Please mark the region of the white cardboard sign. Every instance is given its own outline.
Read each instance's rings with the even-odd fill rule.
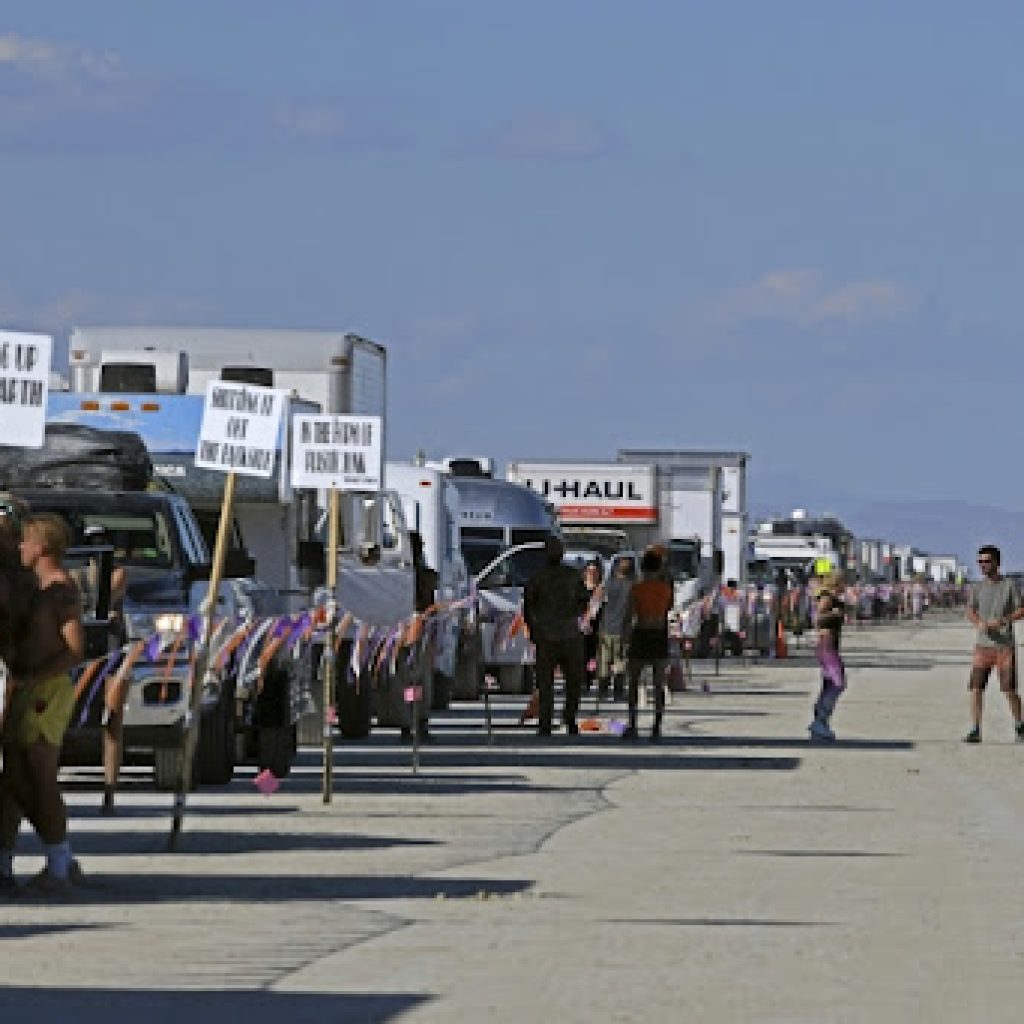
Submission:
[[[298,488],[307,488],[370,491],[380,490],[382,470],[382,420],[377,416],[343,415],[295,415],[292,437],[292,486]]]
[[[250,384],[214,380],[209,382],[195,457],[195,466],[202,468],[268,478],[273,475],[285,395],[284,391]]]
[[[47,335],[5,331],[0,331],[0,445],[39,448],[45,444],[45,427],[48,390],[52,353],[52,338]]]

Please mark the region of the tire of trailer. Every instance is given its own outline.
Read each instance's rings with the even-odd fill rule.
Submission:
[[[366,738],[371,733],[371,712],[370,689],[367,679],[363,679],[358,687],[353,683],[347,683],[338,687],[336,693],[338,729],[343,738],[357,740]]]
[[[294,750],[294,735],[291,726],[264,726],[258,730],[258,768],[268,769],[278,778],[285,778],[290,774]]]
[[[446,711],[450,704],[454,687],[454,680],[440,671],[434,671],[433,678],[432,698],[430,707],[431,711]]]

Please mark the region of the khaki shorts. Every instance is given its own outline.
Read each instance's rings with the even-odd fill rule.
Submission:
[[[598,678],[602,680],[625,673],[628,650],[625,642],[621,636],[612,634],[600,634],[599,638],[598,659]]]
[[[984,690],[993,667],[997,671],[1000,683],[1000,690],[1005,693],[1012,693],[1017,691],[1015,656],[1015,649],[1011,647],[987,647],[977,646],[974,651],[969,682],[969,690]]]
[[[28,747],[40,741],[59,747],[62,742],[74,709],[75,699],[74,689],[69,675],[64,673],[41,681],[29,687],[17,687],[12,695],[5,723],[5,739],[19,747]]]

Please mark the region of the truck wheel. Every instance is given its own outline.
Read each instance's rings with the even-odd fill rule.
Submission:
[[[215,709],[201,716],[197,759],[199,782],[205,785],[225,785],[232,780],[235,768],[234,703],[233,687],[227,686],[224,691]]]
[[[446,711],[450,704],[454,683],[453,679],[441,672],[433,672],[433,684],[432,699],[430,707],[431,711]]]
[[[503,665],[498,667],[499,692],[506,694],[515,694],[519,695],[528,693],[527,686],[527,676],[524,665]]]
[[[337,711],[339,732],[346,739],[363,739],[369,736],[371,729],[371,706],[369,680],[363,679],[357,691],[355,684],[347,684],[337,687]]]
[[[260,727],[258,735],[258,766],[261,770],[267,768],[278,778],[286,778],[290,773],[293,755],[293,733],[290,726],[275,726],[273,727]]]
[[[154,783],[155,788],[160,791],[170,792],[177,791],[180,786],[183,772],[184,758],[181,745],[167,747],[155,747],[153,753],[154,759],[153,763]],[[191,790],[195,790],[198,783],[197,772],[193,769]]]

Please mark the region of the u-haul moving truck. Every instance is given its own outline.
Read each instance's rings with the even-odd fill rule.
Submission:
[[[644,452],[631,459],[621,452],[618,462],[516,461],[507,466],[507,478],[530,487],[552,503],[563,526],[614,526],[625,531],[633,548],[640,550],[655,542],[664,545],[675,586],[677,608],[690,602],[714,583],[716,552],[722,547],[723,527],[722,467],[705,461],[687,464],[676,458],[660,461],[658,452]],[[741,544],[737,544],[731,566],[739,582],[746,576]]]

